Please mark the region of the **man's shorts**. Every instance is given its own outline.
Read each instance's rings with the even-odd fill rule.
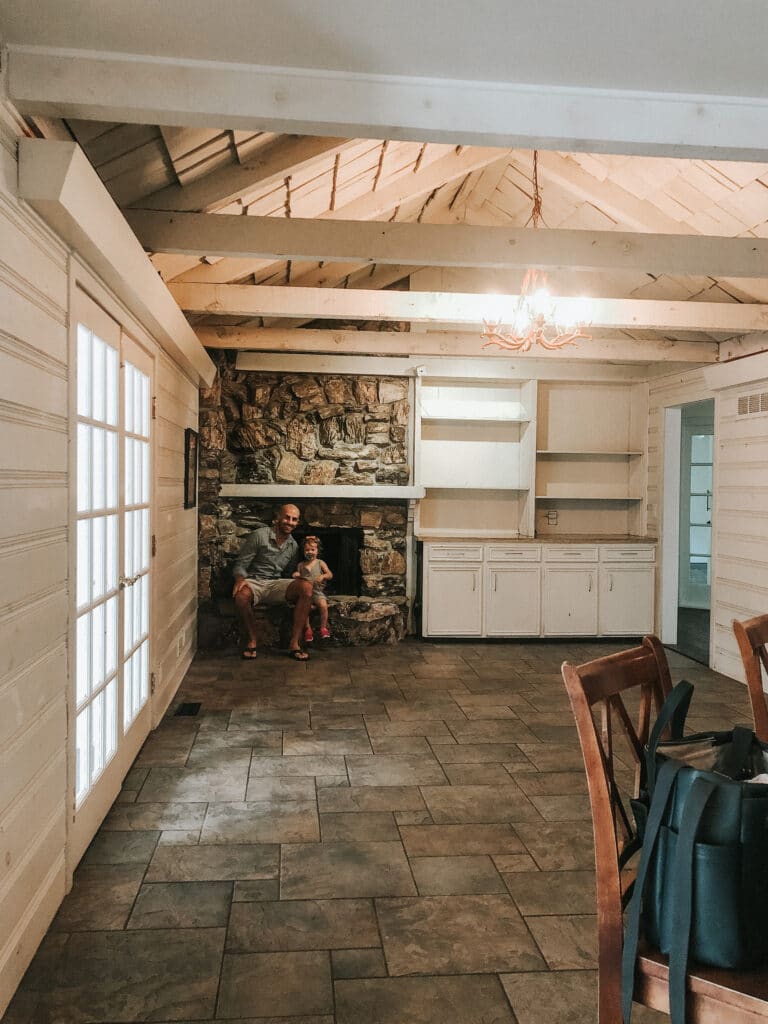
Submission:
[[[247,578],[245,581],[250,588],[253,595],[254,604],[279,604],[287,601],[286,592],[293,580],[284,578],[274,579],[257,579]]]

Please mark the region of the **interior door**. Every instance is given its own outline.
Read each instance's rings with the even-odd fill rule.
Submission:
[[[149,644],[152,362],[148,354],[126,336],[118,323],[82,293],[77,295],[76,428],[75,595],[73,661],[74,688],[70,734],[70,753],[73,812],[69,841],[69,866],[76,865],[114,799],[123,778],[145,738],[150,726]]]
[[[713,402],[707,402],[683,409],[681,425],[680,524],[679,547],[679,605],[683,607],[705,609],[710,608],[711,557],[714,427]]]

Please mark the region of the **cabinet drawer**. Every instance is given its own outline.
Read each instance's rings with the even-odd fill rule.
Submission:
[[[552,545],[544,547],[544,561],[549,562],[598,562],[598,545],[576,545],[564,544],[562,545]]]
[[[522,545],[493,544],[485,546],[485,561],[502,562],[539,562],[541,558],[541,549],[539,545]]]
[[[443,561],[474,562],[481,562],[483,553],[481,544],[428,544],[427,549],[427,558],[430,562]]]
[[[650,563],[655,561],[655,548],[650,545],[600,545],[600,562],[641,563]]]

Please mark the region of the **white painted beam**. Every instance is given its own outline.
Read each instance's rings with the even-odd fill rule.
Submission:
[[[316,261],[347,261],[426,266],[496,268],[534,267],[580,270],[639,270],[652,273],[701,275],[715,277],[768,277],[768,239],[565,230],[459,225],[367,222],[344,220],[289,219],[131,210],[125,216],[147,251],[238,258],[249,256]]]
[[[157,273],[97,175],[76,143],[23,138],[19,142],[19,193],[62,238],[79,253],[178,364],[197,382],[213,383],[215,367]]]
[[[182,309],[195,313],[244,316],[301,317],[305,319],[343,319],[369,321],[389,320],[430,323],[481,324],[485,321],[506,323],[511,319],[518,296],[457,293],[377,291],[271,286],[172,284],[168,287]],[[700,331],[733,335],[768,331],[768,306],[759,304],[713,303],[657,300],[589,299],[587,306],[582,299],[553,297],[560,321],[568,324],[586,318],[593,328],[644,329],[667,331]]]
[[[343,355],[347,357],[378,355],[405,357],[478,357],[510,360],[511,352],[493,347],[483,349],[480,332],[393,332],[237,327],[197,327],[196,332],[202,344],[210,350],[236,350],[255,353],[302,353],[314,355]],[[567,348],[567,358],[582,361],[641,362],[712,363],[717,361],[719,346],[715,343],[680,342],[663,339],[637,341],[618,337],[614,339],[592,339]],[[514,353],[514,358],[564,359],[566,352],[546,350],[536,347],[527,353]]]
[[[107,121],[263,130],[287,133],[394,139],[529,148],[762,161],[768,157],[768,99],[762,96],[711,95],[485,81],[355,72],[325,68],[297,68],[81,50],[15,44],[8,47],[8,91],[11,99],[22,113]]]

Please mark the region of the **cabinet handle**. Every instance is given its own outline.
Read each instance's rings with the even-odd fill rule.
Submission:
[[[476,579],[474,575],[473,576],[473,592],[475,592],[476,588]]]
[[[592,575],[590,572],[589,577],[588,592],[592,593],[591,592],[592,590],[592,586],[593,580]]]
[[[613,575],[609,573],[609,592],[613,590]]]
[[[494,572],[493,577],[493,589],[495,593],[497,589],[497,578],[498,574]]]

